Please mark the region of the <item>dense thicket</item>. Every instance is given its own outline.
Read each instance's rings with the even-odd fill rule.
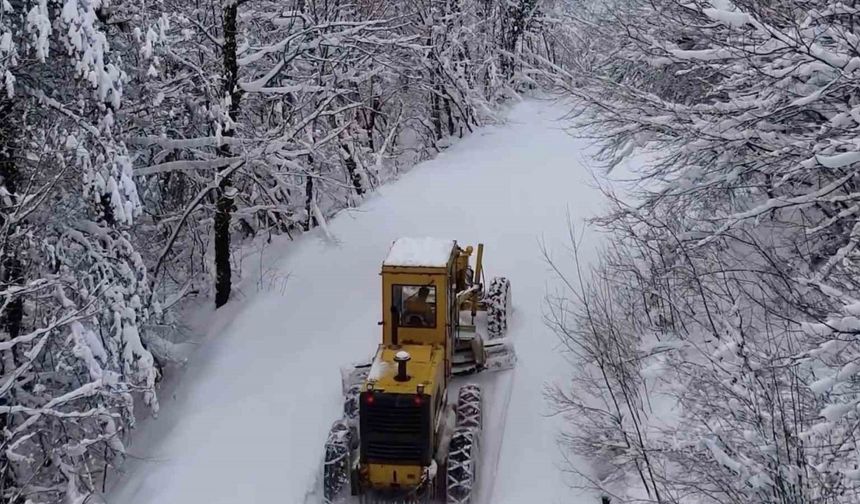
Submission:
[[[684,2],[623,0],[606,3],[585,3],[567,12],[563,65],[547,64],[547,76],[580,104],[576,112],[586,131],[603,142],[602,158],[610,168],[636,153],[638,190],[600,221],[615,237],[592,283],[571,280],[567,293],[550,299],[550,322],[578,357],[578,381],[574,389],[560,388],[553,396],[575,424],[567,439],[575,451],[600,462],[590,481],[619,500],[697,503],[848,503],[860,499],[860,461],[857,441],[860,399],[860,284],[857,274],[860,263],[860,146],[857,141],[860,124],[860,12],[854,2],[693,0]]]
[[[523,51],[554,58],[537,21],[538,0],[289,1],[247,0],[175,0],[109,3],[105,0],[1,0],[0,13],[0,318],[0,502],[81,502],[104,485],[109,468],[121,461],[136,402],[157,411],[156,387],[169,346],[160,337],[171,330],[173,308],[188,292],[212,296],[218,307],[229,301],[236,264],[233,255],[242,241],[324,227],[326,218],[361,198],[411,164],[494,117],[497,104],[529,81],[521,71]]]

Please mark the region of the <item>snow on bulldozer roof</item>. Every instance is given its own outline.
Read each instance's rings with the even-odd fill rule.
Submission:
[[[443,267],[447,266],[453,248],[455,244],[454,240],[427,237],[419,238],[412,238],[406,237],[397,239],[393,244],[383,264],[385,266],[437,267]]]

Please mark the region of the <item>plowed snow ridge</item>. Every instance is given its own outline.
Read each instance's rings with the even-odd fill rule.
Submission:
[[[567,368],[555,337],[542,323],[542,302],[553,276],[540,255],[540,240],[561,254],[567,239],[567,211],[575,224],[599,211],[602,199],[585,164],[585,144],[567,135],[556,120],[565,110],[556,104],[531,100],[513,106],[506,125],[483,128],[379,191],[356,210],[343,213],[328,224],[336,243],[315,231],[293,242],[280,241],[267,249],[264,279],[246,277],[234,302],[218,312],[206,314],[209,330],[173,389],[163,390],[161,418],[144,422],[129,449],[134,457],[124,466],[124,475],[107,498],[115,504],[171,504],[302,503],[316,480],[328,427],[341,412],[339,365],[366,357],[377,345],[381,315],[378,271],[392,241],[401,236],[428,236],[486,243],[487,278],[501,274],[511,279],[515,315],[510,329],[519,356],[492,495],[481,500],[495,504],[596,502],[568,486],[560,470],[562,461],[557,441],[560,419],[548,417],[543,392],[545,382],[563,380]],[[585,239],[585,259],[594,260],[593,240]]]

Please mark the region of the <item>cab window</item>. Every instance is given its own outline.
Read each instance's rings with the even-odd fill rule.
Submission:
[[[432,285],[393,285],[393,302],[399,313],[400,322],[398,326],[403,327],[436,328],[436,288]]]

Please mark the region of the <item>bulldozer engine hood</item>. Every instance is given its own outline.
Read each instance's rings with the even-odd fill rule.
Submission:
[[[420,345],[410,345],[392,346],[380,345],[375,356],[362,391],[373,391],[400,394],[415,394],[422,390],[428,395],[432,395],[444,377],[444,348],[440,346]],[[401,366],[405,366],[405,378],[398,376]],[[409,358],[404,363],[398,362],[398,355]]]

